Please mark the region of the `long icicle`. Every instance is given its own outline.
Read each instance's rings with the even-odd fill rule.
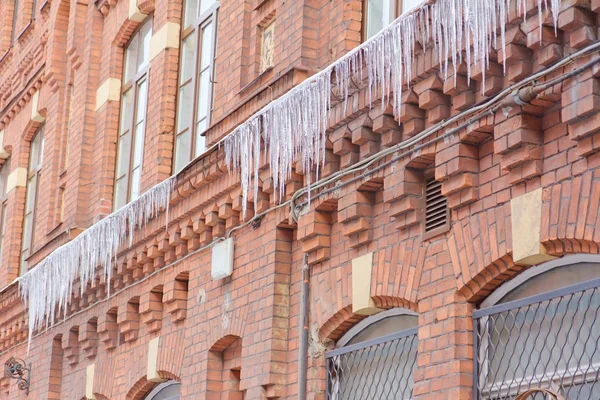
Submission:
[[[345,108],[349,107],[350,85],[355,76],[361,80],[367,73],[368,102],[381,95],[382,108],[391,102],[395,115],[401,110],[403,85],[409,86],[412,79],[416,44],[419,40],[423,50],[436,52],[445,79],[451,64],[455,75],[461,61],[464,46],[468,82],[471,77],[471,64],[480,65],[484,80],[490,52],[497,44],[497,30],[500,29],[500,46],[504,53],[507,13],[512,9],[527,13],[525,0],[439,0],[424,3],[413,11],[403,15],[382,31],[322,71],[309,78],[256,113],[222,140],[227,166],[230,172],[239,174],[241,183],[244,215],[251,187],[255,203],[258,197],[259,170],[264,161],[270,169],[275,196],[281,200],[285,194],[285,184],[292,175],[294,163],[300,160],[307,177],[314,168],[317,176],[325,162],[327,131],[331,105],[332,78]],[[65,314],[73,295],[73,285],[79,278],[81,294],[96,275],[96,267],[101,266],[104,281],[110,285],[112,267],[118,251],[124,245],[133,243],[135,231],[168,207],[169,201],[175,182],[175,176],[151,189],[139,198],[86,230],[72,241],[58,248],[19,280],[19,291],[29,308],[29,336],[43,326],[51,326],[61,314]],[[562,0],[550,0],[549,7],[555,29]],[[539,24],[544,22],[539,8]]]

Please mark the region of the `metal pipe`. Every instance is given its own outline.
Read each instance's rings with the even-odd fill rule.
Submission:
[[[307,372],[308,350],[309,326],[309,305],[310,283],[310,267],[308,263],[308,255],[304,253],[302,272],[301,306],[300,313],[300,338],[299,349],[298,372],[299,376],[298,395],[298,400],[305,400],[307,397]]]

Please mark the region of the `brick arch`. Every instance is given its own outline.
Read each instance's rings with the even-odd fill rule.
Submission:
[[[552,239],[542,241],[548,253],[555,256],[560,256],[579,253],[590,254],[600,254],[600,244],[591,240],[586,240],[582,238],[566,238]]]
[[[514,264],[512,257],[512,247],[510,211],[510,204],[503,204],[480,212],[453,224],[448,236],[447,245],[454,274],[456,278],[458,294],[470,302],[476,302],[484,297],[503,281],[513,276],[523,268]]]
[[[515,264],[512,258],[512,249],[510,203],[506,203],[481,212],[453,225],[447,241],[457,282],[458,293],[470,302],[476,303],[482,300],[496,288],[528,267]],[[600,180],[595,177],[593,170],[555,184],[544,189],[542,199],[541,241],[548,254],[559,257],[571,254],[600,254],[600,230],[595,228],[600,225],[597,195],[600,191]]]
[[[143,376],[134,384],[127,394],[126,397],[127,400],[141,400],[150,393],[155,386],[158,384],[155,382],[148,381],[147,377]],[[161,377],[167,380],[172,380],[176,381],[180,383],[181,381],[179,377],[169,372],[165,371],[160,371]]]
[[[212,319],[209,323],[210,327],[208,333],[207,344],[209,349],[212,349],[221,340],[226,337],[232,336],[242,338],[244,337],[247,316],[249,311],[247,304],[246,306],[235,309],[230,312],[221,313],[219,317]],[[225,317],[227,321],[225,324]]]
[[[600,254],[600,230],[596,228],[600,225],[600,216],[598,198],[600,191],[600,172],[596,170],[586,170],[583,174],[555,184],[544,189],[542,197],[542,213],[541,240],[549,254],[557,256],[575,253]]]
[[[359,315],[352,312],[352,305],[348,305],[338,311],[327,320],[319,329],[319,339],[325,342],[337,341],[356,324],[368,316]],[[376,296],[372,298],[376,307],[383,309],[402,308],[417,312],[417,304],[408,300],[400,298],[388,296]]]

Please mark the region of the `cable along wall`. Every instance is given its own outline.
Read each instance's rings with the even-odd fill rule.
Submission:
[[[466,63],[469,81],[471,64],[489,66],[489,53],[498,47],[505,52],[505,30],[509,9],[515,9],[525,17],[527,10],[526,0],[438,0],[422,4],[412,12],[401,16],[385,29],[320,72],[309,78],[253,115],[212,148],[223,147],[229,172],[238,174],[241,182],[244,214],[250,189],[254,194],[254,199],[258,198],[259,182],[258,171],[262,161],[266,161],[271,172],[276,197],[283,199],[286,179],[290,178],[295,161],[301,161],[305,172],[315,168],[317,180],[325,159],[326,133],[331,103],[331,90],[335,85],[345,107],[348,99],[352,76],[367,77],[369,104],[373,101],[373,92],[382,94],[382,108],[391,103],[395,114],[400,111],[403,86],[410,83],[417,41],[423,45],[431,43],[431,51],[436,51],[441,62],[443,76],[447,78],[449,67]],[[81,294],[95,276],[95,269],[100,266],[108,286],[115,257],[122,246],[131,245],[135,230],[168,208],[170,197],[175,185],[176,175],[149,190],[139,198],[92,226],[70,242],[58,248],[19,280],[19,291],[29,310],[29,338],[35,330],[52,325],[58,315],[67,313],[67,306],[71,300],[74,282],[79,278]],[[537,9],[540,28],[543,22],[545,9],[549,11],[556,29],[561,0],[538,0]]]

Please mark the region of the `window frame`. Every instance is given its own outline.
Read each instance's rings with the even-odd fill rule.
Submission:
[[[597,264],[600,269],[600,256],[592,254],[577,254],[562,257],[533,267],[521,273],[512,279],[504,283],[493,291],[488,297],[481,302],[477,309],[473,311],[474,322],[473,326],[474,348],[474,364],[473,395],[478,396],[480,391],[487,390],[492,398],[499,396],[513,396],[517,394],[512,386],[503,390],[504,383],[508,380],[489,382],[485,379],[489,373],[489,365],[490,361],[488,354],[490,343],[490,332],[485,328],[491,315],[516,309],[555,299],[582,291],[600,287],[600,278],[564,285],[556,289],[547,290],[535,295],[527,296],[514,300],[504,302],[503,299],[515,290],[536,277],[558,268],[581,264]],[[585,381],[590,374],[596,376],[596,369],[600,370],[600,364],[593,363],[592,368],[582,369],[578,367],[574,370],[570,369],[563,371],[557,370],[571,378],[570,386],[576,385],[575,382],[581,379]],[[539,381],[547,383],[550,387],[565,378],[554,370],[552,375],[553,379],[538,379]],[[519,379],[523,381],[526,377],[520,378],[516,377],[512,380]],[[538,375],[533,375],[528,377],[532,379]],[[483,338],[479,340],[479,332]],[[509,388],[513,389],[510,393]]]
[[[199,139],[211,126],[214,103],[215,66],[218,37],[220,0],[215,0],[211,6],[197,17],[191,18],[189,23],[185,26],[187,0],[183,2],[181,33],[180,38],[180,52],[177,81],[177,100],[175,118],[175,131],[173,141],[172,174],[177,173],[193,160],[206,151],[206,145],[202,151],[196,152],[197,143]],[[210,87],[207,103],[206,127],[200,134],[197,129],[198,119],[199,87],[201,58],[202,54],[202,30],[212,22],[213,28],[211,59],[208,68]],[[185,129],[180,131],[179,124],[182,98],[181,89],[187,85],[192,85],[192,108],[190,125]],[[195,44],[191,77],[182,82],[184,41],[190,37],[195,34]],[[185,134],[189,132],[190,138],[189,152],[185,158],[189,160],[178,169],[177,160],[181,156],[179,152],[178,138]],[[199,8],[202,0],[198,0]]]
[[[14,0],[13,4],[14,4],[12,23],[11,37],[10,40],[10,47],[14,46],[15,39],[17,38],[17,34],[16,32],[18,21],[18,13],[20,5],[20,1],[18,0]]]
[[[158,395],[160,395],[163,390],[169,387],[177,385],[181,388],[181,386],[180,382],[173,380],[172,380],[165,382],[161,383],[152,389],[144,398],[146,400],[152,400],[156,399]],[[172,397],[167,399],[166,400],[174,399]],[[181,395],[180,393],[179,397],[180,399]]]
[[[386,22],[382,20],[384,29],[392,23],[396,19],[402,15],[417,8],[417,7],[423,3],[423,0],[417,0],[417,4],[405,9],[404,4],[405,0],[382,0],[382,4],[387,4],[387,7],[384,6],[384,15],[386,7],[388,11],[388,14],[393,16],[388,16],[388,21]],[[363,14],[362,31],[361,36],[363,42],[368,40],[379,32],[375,32],[369,36],[368,33],[368,23],[369,21],[368,16],[369,8],[368,6],[369,0],[363,0],[362,12]]]
[[[6,228],[6,217],[8,202],[7,181],[10,174],[10,157],[5,160],[3,164],[0,168],[0,177],[1,181],[0,194],[0,262],[1,262],[3,253],[4,245],[4,239]]]
[[[41,125],[36,131],[30,142],[29,155],[29,159],[27,171],[26,191],[21,246],[21,251],[20,274],[21,276],[27,272],[29,266],[27,261],[32,254],[33,248],[35,242],[36,222],[38,211],[39,189],[43,164],[45,137],[45,125]],[[34,143],[39,137],[39,159],[36,165],[32,166],[33,148]],[[28,210],[28,201],[29,196],[34,196],[32,210]],[[29,227],[31,231],[28,235],[26,228],[27,219],[28,215],[31,215]],[[30,187],[30,183],[35,179],[35,185]],[[26,243],[26,236],[29,236],[29,243]]]
[[[137,191],[140,192],[147,124],[148,105],[151,63],[149,58],[146,64],[139,71],[135,70],[128,80],[121,85],[120,98],[119,126],[117,135],[113,198],[113,209],[117,210],[124,206],[134,199],[132,195],[133,191],[132,178],[135,170],[139,169],[139,179]],[[153,18],[149,15],[137,28],[132,34],[130,39],[123,49],[123,80],[130,66],[127,62],[127,51],[137,40],[135,54],[136,66],[139,55],[143,50],[144,37],[141,33],[144,27],[149,23],[150,27],[149,33],[151,38],[153,31]],[[128,156],[126,171],[119,176],[119,165],[123,154],[119,153],[120,144],[126,134],[130,136],[129,150],[124,153]],[[146,85],[145,92],[146,99],[143,120],[136,122],[138,114],[137,110],[140,97],[137,92],[144,81]],[[134,157],[136,149],[136,126],[143,123],[144,125],[140,146],[141,158],[139,167],[134,166]],[[125,179],[125,199],[123,204],[118,204],[117,192],[120,179]],[[129,108],[131,115],[128,126],[124,129],[124,121],[123,115],[126,110],[125,106]],[[130,106],[125,103],[125,94],[131,90],[132,100]]]
[[[334,371],[339,370],[341,364],[340,357],[343,357],[350,353],[359,352],[369,348],[374,348],[392,341],[401,340],[416,340],[415,347],[415,357],[411,372],[413,375],[418,355],[418,331],[419,325],[418,318],[419,314],[405,308],[399,307],[389,309],[363,319],[346,332],[337,342],[334,349],[325,353],[326,366],[326,398],[339,399],[340,381],[339,375],[331,376],[330,365],[335,365]],[[371,326],[380,322],[388,318],[398,317],[399,316],[409,316],[417,318],[414,326],[399,330],[391,333],[383,334],[355,343],[349,344],[352,340]]]

